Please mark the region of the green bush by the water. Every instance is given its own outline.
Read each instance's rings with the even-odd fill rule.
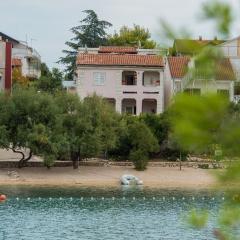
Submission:
[[[139,150],[132,151],[130,154],[130,159],[134,164],[136,170],[142,171],[146,169],[147,167],[148,161],[148,157],[146,153],[142,150],[139,149]]]

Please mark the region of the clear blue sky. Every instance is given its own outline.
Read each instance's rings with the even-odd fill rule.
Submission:
[[[0,0],[0,31],[1,31],[17,39],[25,41],[27,38],[30,45],[33,38],[32,43],[42,56],[42,60],[46,62],[50,67],[57,66],[55,63],[62,54],[61,50],[65,48],[64,43],[72,37],[69,29],[77,24],[80,19],[84,17],[83,10],[88,9],[92,9],[96,11],[101,19],[111,22],[114,26],[108,31],[112,32],[119,29],[121,25],[126,25],[130,26],[134,23],[147,27],[152,33],[153,38],[161,44],[161,40],[158,34],[159,30],[159,19],[163,18],[176,28],[183,26],[192,32],[194,37],[201,35],[205,38],[213,38],[215,34],[211,23],[200,22],[197,19],[201,4],[207,0],[111,0]],[[232,31],[232,38],[240,34],[240,30],[239,17]],[[240,0],[225,0],[233,6],[236,11],[240,12]]]

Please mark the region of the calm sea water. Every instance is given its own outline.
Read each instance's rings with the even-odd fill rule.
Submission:
[[[216,217],[219,207],[224,201],[223,195],[204,191],[192,191],[192,192],[172,190],[161,190],[142,188],[114,188],[110,189],[78,188],[63,188],[6,186],[0,187],[0,191],[8,195],[8,200],[4,203],[0,204],[0,239],[7,240],[66,240],[89,239],[93,240],[110,239],[119,240],[123,239],[150,240],[173,240],[177,239],[190,240],[209,240],[213,239],[212,230],[215,225]],[[192,207],[209,210],[210,214],[210,220],[208,226],[203,230],[193,230],[185,223],[184,217]]]

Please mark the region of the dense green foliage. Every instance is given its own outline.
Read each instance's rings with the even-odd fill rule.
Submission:
[[[123,26],[120,30],[118,34],[117,32],[114,34],[109,36],[108,41],[108,45],[119,46],[136,46],[147,49],[152,49],[156,47],[157,45],[155,41],[151,40],[151,35],[148,29],[145,29],[145,28],[138,25],[134,25],[132,29],[126,26]]]
[[[81,100],[75,95],[62,91],[58,91],[57,87],[39,90],[39,84],[37,88],[14,88],[12,95],[1,93],[0,98],[0,147],[14,151],[22,155],[19,165],[20,167],[24,166],[34,153],[41,156],[45,159],[45,165],[49,167],[53,165],[54,159],[65,160],[72,160],[75,168],[78,162],[84,158],[99,157],[128,160],[129,159],[133,161],[137,169],[145,169],[149,158],[155,156],[170,147],[169,130],[170,132],[168,112],[161,115],[144,115],[139,116],[121,115],[116,112],[103,98],[93,95]],[[29,149],[29,156],[25,156],[23,149]],[[46,70],[47,75],[53,74],[51,72]],[[179,151],[175,149],[177,155],[179,156]]]
[[[149,153],[156,152],[159,150],[158,142],[156,138],[151,131],[147,126],[145,123],[136,121],[138,122],[131,123],[128,127],[128,132],[132,148],[130,151],[130,158],[133,162],[137,170],[143,170],[145,169],[147,165],[147,161],[149,157]]]
[[[196,153],[202,153],[210,155],[214,160],[219,161],[224,158],[231,161],[228,167],[218,174],[219,188],[225,191],[225,201],[219,212],[217,226],[212,231],[215,238],[221,240],[231,240],[240,239],[239,234],[240,210],[239,211],[240,197],[239,193],[240,179],[240,166],[239,162],[240,154],[239,142],[240,136],[240,117],[239,104],[229,104],[227,100],[222,97],[210,94],[201,96],[177,96],[171,110],[171,136],[174,142],[176,142],[180,149],[184,149]],[[217,66],[218,62],[223,60],[223,54],[218,48],[214,48],[214,44],[205,48],[201,48],[195,57],[195,63],[193,67],[190,71],[190,76],[189,80],[193,82],[197,78],[203,80],[206,87],[206,93],[208,89],[208,81],[213,82],[219,70],[225,72],[224,64]],[[201,13],[201,20],[211,20],[215,23],[216,29],[216,34],[227,40],[231,31],[231,27],[234,19],[234,10],[227,1],[215,0],[212,1],[205,1],[202,6]],[[208,222],[208,215],[206,211],[202,210],[193,210],[187,219],[191,226],[198,229],[207,227]],[[186,32],[185,28],[179,33],[173,31],[171,26],[163,21],[162,27],[163,31],[163,36],[168,39],[176,39],[182,32]],[[191,44],[186,44],[186,48],[192,48]],[[200,164],[204,167],[208,167],[208,163],[204,166]],[[190,36],[185,39],[191,39]],[[237,15],[239,10],[236,10]]]
[[[88,15],[84,19],[80,21],[80,25],[71,28],[71,32],[75,35],[73,38],[65,43],[69,48],[69,50],[63,50],[63,52],[66,56],[60,58],[59,63],[66,65],[66,71],[68,79],[73,79],[74,73],[76,66],[76,57],[78,52],[78,48],[87,46],[92,48],[107,44],[107,35],[106,30],[113,25],[106,21],[99,19],[97,14],[92,10],[86,10],[82,11]]]
[[[35,87],[40,91],[51,93],[53,93],[57,91],[62,90],[63,73],[58,69],[57,68],[53,68],[51,72],[46,65],[46,64],[43,63],[41,69],[41,76],[35,83]]]
[[[0,142],[2,148],[10,149],[21,154],[23,158],[20,160],[19,167],[23,166],[26,161],[30,159],[33,153],[38,153],[38,151],[48,154],[54,152],[50,139],[49,131],[55,123],[57,111],[51,96],[45,93],[39,94],[33,90],[15,89],[12,96],[1,94],[0,98],[1,112],[0,118],[1,134],[1,138]],[[28,157],[26,157],[21,149],[28,148],[30,152]]]
[[[227,3],[221,2],[217,0],[212,0],[214,1],[207,2],[203,4],[202,11],[202,19],[207,20],[211,20],[215,21],[217,30],[222,36],[227,38],[229,35],[231,28],[231,27],[233,20],[234,19],[232,10],[229,4]]]

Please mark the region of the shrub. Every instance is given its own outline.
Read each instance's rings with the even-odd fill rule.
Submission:
[[[144,151],[139,149],[137,150],[132,150],[129,157],[131,161],[132,161],[134,165],[136,170],[142,171],[146,169],[148,162],[148,154]]]
[[[55,160],[55,156],[53,155],[46,155],[48,156],[44,156],[44,166],[46,166],[49,170],[54,164]]]

